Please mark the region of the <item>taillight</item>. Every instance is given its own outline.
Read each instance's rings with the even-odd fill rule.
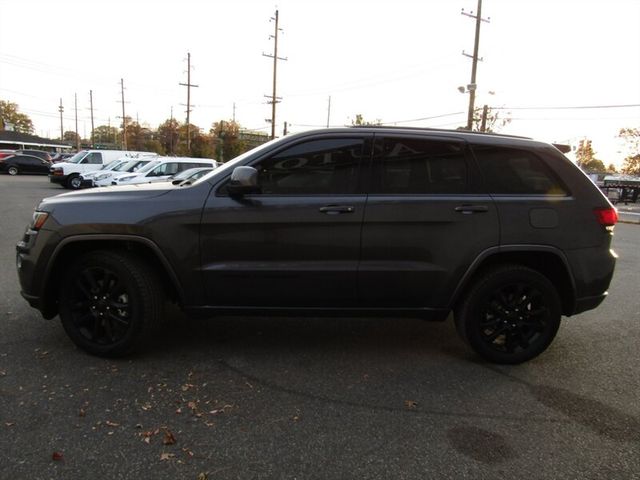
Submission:
[[[613,227],[618,221],[618,211],[614,208],[595,208],[594,213],[599,224],[600,224],[606,227]]]

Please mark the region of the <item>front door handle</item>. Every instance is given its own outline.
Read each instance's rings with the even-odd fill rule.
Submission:
[[[454,208],[455,212],[464,214],[485,213],[490,209],[485,205],[463,205]]]
[[[352,206],[336,205],[329,205],[320,208],[319,211],[328,215],[336,215],[346,213],[353,213],[356,209]]]

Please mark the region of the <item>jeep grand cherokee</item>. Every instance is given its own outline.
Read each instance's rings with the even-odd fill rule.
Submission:
[[[135,348],[147,327],[158,323],[166,297],[174,300],[186,313],[210,316],[220,313],[263,314],[409,315],[444,320],[452,311],[459,334],[482,358],[499,363],[519,363],[537,356],[549,346],[557,332],[561,318],[595,308],[604,299],[613,274],[616,255],[609,249],[617,212],[593,183],[554,146],[523,138],[455,131],[375,127],[320,130],[288,136],[248,152],[189,185],[158,184],[109,188],[63,194],[41,201],[16,252],[22,295],[48,319],[58,315],[69,337],[84,350],[97,355],[122,355]]]

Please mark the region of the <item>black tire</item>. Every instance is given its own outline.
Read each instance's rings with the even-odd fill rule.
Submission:
[[[13,176],[18,175],[19,171],[17,167],[13,165],[10,165],[7,170],[8,174]]]
[[[162,315],[162,308],[164,304],[160,283],[154,270],[131,254],[125,252],[95,251],[82,255],[65,273],[60,290],[59,301],[59,312],[63,327],[70,338],[77,346],[94,355],[112,357],[121,356],[129,353],[135,349],[143,339],[147,330],[158,322]]]
[[[518,364],[534,358],[546,350],[553,340],[559,328],[561,316],[561,303],[558,293],[547,277],[532,269],[518,265],[505,265],[488,270],[471,285],[455,312],[455,323],[459,334],[480,356],[491,362],[502,364]]]
[[[79,175],[75,174],[73,174],[67,179],[66,184],[67,188],[74,190],[80,189],[82,180]]]

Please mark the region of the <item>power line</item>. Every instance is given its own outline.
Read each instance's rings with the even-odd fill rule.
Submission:
[[[619,104],[615,105],[597,105],[575,106],[555,106],[533,107],[491,107],[492,110],[568,110],[591,109],[604,109],[627,108],[635,108],[640,107],[640,104]]]

